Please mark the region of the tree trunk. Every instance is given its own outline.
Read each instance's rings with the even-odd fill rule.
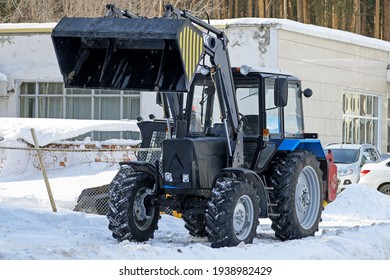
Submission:
[[[248,0],[248,9],[247,13],[248,17],[252,17],[254,16],[253,13],[253,0]]]
[[[361,34],[361,17],[360,12],[361,14],[360,7],[360,0],[354,0],[354,8],[355,26],[355,33],[360,34]]]
[[[228,0],[228,18],[232,18],[234,17],[233,10],[233,2],[235,1],[231,0]]]
[[[374,37],[380,39],[380,0],[375,0],[375,9],[374,26]]]
[[[309,11],[308,7],[307,0],[303,0],[302,2],[302,6],[303,20],[304,23],[310,23],[309,16]]]
[[[332,28],[335,29],[339,29],[338,14],[338,12],[337,8],[336,3],[333,2],[332,5]]]
[[[286,18],[287,20],[288,16],[288,0],[283,0],[283,7],[282,12],[283,10],[282,18]]]
[[[303,1],[301,0],[297,0],[297,16],[298,22],[304,22],[303,13]]]
[[[390,1],[384,1],[383,16],[383,40],[390,41]]]
[[[264,0],[265,6],[264,11],[265,9],[265,17],[269,18],[270,16],[271,18],[271,1],[273,0]]]
[[[262,18],[266,17],[265,16],[265,9],[264,0],[258,0],[258,14],[259,12],[258,16]]]

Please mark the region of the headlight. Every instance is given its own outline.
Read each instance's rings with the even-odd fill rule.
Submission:
[[[338,176],[344,176],[351,175],[353,173],[353,169],[346,169],[344,170],[338,170]]]
[[[189,174],[182,174],[182,181],[183,183],[187,183],[191,181],[190,180]]]
[[[172,173],[168,172],[165,172],[164,177],[165,181],[169,182],[173,182],[173,180]]]

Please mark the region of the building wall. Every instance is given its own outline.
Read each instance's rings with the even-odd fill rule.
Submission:
[[[229,39],[229,48],[232,65],[237,66],[244,64],[248,65],[283,69],[292,73],[302,80],[302,88],[310,87],[313,91],[313,97],[304,100],[305,126],[307,132],[318,132],[323,145],[336,142],[342,142],[343,124],[343,96],[345,92],[349,92],[379,97],[380,105],[379,147],[383,152],[387,152],[388,138],[387,126],[388,120],[388,94],[390,87],[386,79],[388,65],[390,61],[390,43],[388,42],[362,36],[352,33],[299,23],[288,20],[272,19],[237,19],[233,20],[215,21],[218,27],[224,29]]]
[[[8,33],[6,33],[7,29],[3,29],[5,25],[0,25],[0,73],[6,74],[8,81],[8,91],[13,89],[14,93],[10,93],[9,98],[0,97],[0,117],[14,117],[18,116],[18,99],[17,94],[18,80],[34,80],[61,81],[61,77],[55,55],[50,36],[50,28],[40,29],[30,28],[32,29],[18,28],[19,29],[12,28],[8,29]]]
[[[13,91],[6,97],[0,95],[0,117],[19,117],[19,87],[21,81],[27,82],[29,81],[34,82],[38,81],[43,82],[63,82],[57,61],[51,38],[51,31],[55,24],[0,24],[0,73],[6,75],[8,81],[7,89]],[[156,107],[150,103],[154,103],[155,95],[148,94],[144,96],[140,102],[140,109],[141,115],[145,118],[151,113],[156,113]]]
[[[382,151],[387,151],[387,97],[389,90],[389,84],[386,80],[389,51],[379,48],[359,45],[346,41],[340,41],[327,38],[322,38],[287,30],[279,29],[278,36],[278,67],[290,70],[302,79],[303,87],[310,87],[314,93],[312,97],[304,101],[306,131],[311,132],[318,132],[323,144],[334,142],[342,143],[343,94],[347,91],[378,96],[381,104],[380,109],[380,123],[379,145]]]

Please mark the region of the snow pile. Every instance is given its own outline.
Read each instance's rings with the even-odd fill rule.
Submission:
[[[27,118],[0,118],[0,137],[3,137],[7,141],[12,141],[23,140],[33,145],[34,143],[31,133],[31,128],[34,128],[40,146],[45,146],[52,143],[56,143],[60,141],[73,138],[92,131],[140,131],[135,120],[86,120],[64,119]]]

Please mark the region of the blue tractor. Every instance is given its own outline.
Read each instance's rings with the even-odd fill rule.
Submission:
[[[207,237],[212,247],[235,246],[242,242],[251,243],[256,235],[259,218],[270,218],[275,235],[282,240],[296,239],[314,235],[318,230],[324,203],[335,199],[330,194],[332,188],[337,188],[335,173],[330,171],[331,159],[325,155],[316,133],[305,133],[302,103],[302,97],[311,97],[311,89],[302,90],[300,79],[284,71],[245,66],[231,67],[228,52],[228,40],[223,32],[187,12],[167,5],[163,18],[146,19],[119,9],[112,5],[107,5],[107,15],[101,18],[63,18],[53,30],[52,37],[65,85],[70,88],[105,88],[123,90],[155,91],[157,103],[161,105],[165,120],[140,124],[149,135],[143,135],[144,139],[150,139],[150,132],[157,126],[167,135],[161,143],[162,156],[153,162],[143,161],[122,162],[117,174],[109,186],[108,218],[113,237],[118,240],[145,241],[153,237],[158,225],[161,209],[170,209],[180,213],[190,234],[194,236]]]

